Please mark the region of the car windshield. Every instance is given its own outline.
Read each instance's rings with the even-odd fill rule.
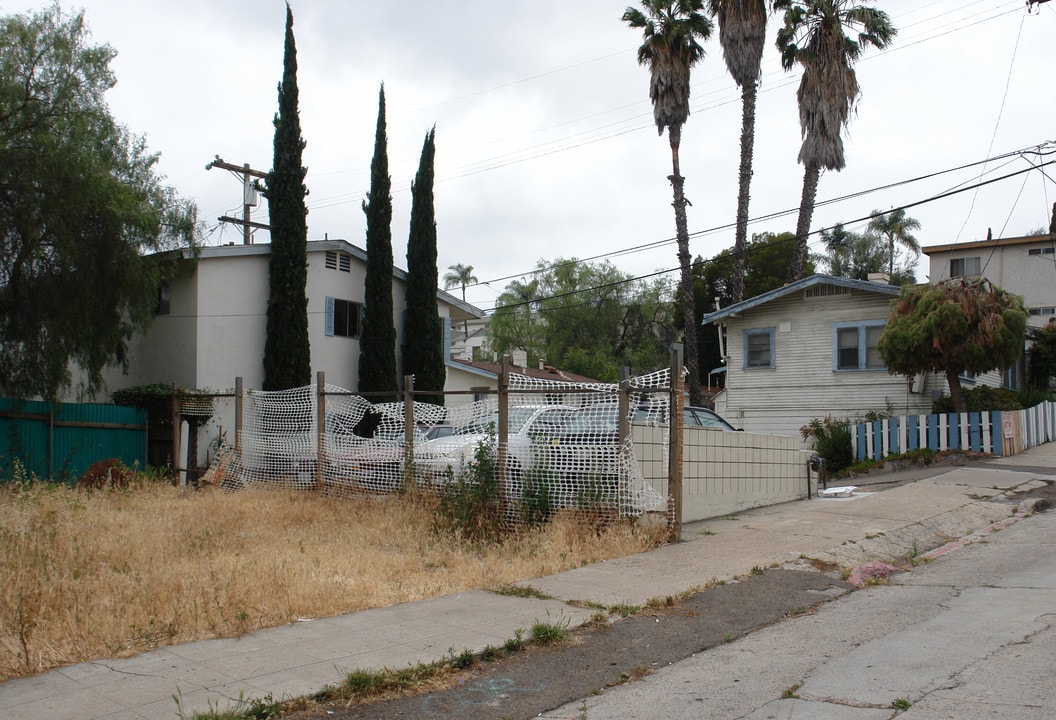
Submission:
[[[521,434],[525,429],[527,424],[531,421],[533,433],[540,425],[557,423],[568,413],[569,408],[557,406],[543,408],[531,406],[509,407],[508,414],[508,434]],[[496,432],[498,427],[498,412],[477,419],[461,427],[452,429],[451,434],[463,435]]]
[[[617,432],[617,407],[613,405],[601,405],[596,407],[580,410],[570,414],[561,429],[562,432],[571,434],[609,432],[607,433]]]
[[[428,429],[426,433],[426,439],[431,440],[450,436],[455,433],[455,428],[449,425],[438,425]]]

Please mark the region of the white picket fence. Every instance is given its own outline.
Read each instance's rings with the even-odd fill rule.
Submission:
[[[1001,456],[1013,455],[1024,450],[1056,439],[1056,402],[1047,401],[1025,410],[900,416],[850,426],[856,461],[871,459],[879,461],[886,457],[925,448],[935,451],[962,450]]]

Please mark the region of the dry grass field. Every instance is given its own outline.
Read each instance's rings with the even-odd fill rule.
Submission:
[[[229,637],[303,618],[327,616],[478,588],[490,588],[654,547],[658,538],[628,524],[614,524],[599,532],[568,516],[554,518],[548,525],[492,544],[474,544],[434,530],[435,502],[428,498],[341,498],[263,490],[234,493],[186,490],[159,483],[92,491],[66,486],[12,483],[0,488],[0,680],[94,658],[126,656],[151,648],[204,638]]]

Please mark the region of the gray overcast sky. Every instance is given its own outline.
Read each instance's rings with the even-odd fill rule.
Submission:
[[[652,123],[647,70],[635,61],[640,35],[619,21],[627,2],[595,0],[447,1],[292,0],[299,67],[300,110],[309,190],[309,239],[341,238],[363,247],[366,223],[360,206],[369,186],[379,83],[385,82],[394,212],[392,229],[395,263],[404,268],[412,180],[427,129],[437,125],[436,206],[440,273],[455,262],[470,265],[483,284],[468,289],[468,300],[488,310],[509,280],[530,271],[540,259],[585,258],[647,246],[609,258],[621,270],[642,275],[676,267],[668,144]],[[891,187],[816,208],[813,230],[867,216],[870,211],[914,202],[1055,158],[1014,156],[910,184],[905,181],[1056,140],[1053,81],[1056,2],[1041,4],[1028,16],[1024,0],[881,0],[872,4],[888,12],[900,33],[889,51],[869,51],[856,66],[863,94],[846,138],[847,169],[822,175],[817,201]],[[109,97],[113,114],[161,153],[160,169],[183,196],[194,199],[209,230],[206,244],[241,243],[241,228],[217,224],[219,214],[241,215],[241,187],[227,171],[204,169],[213,156],[266,171],[270,166],[277,84],[281,76],[285,11],[283,0],[88,0],[83,3],[94,42],[113,46],[118,84]],[[716,30],[692,79],[692,114],[682,134],[681,165],[686,184],[692,253],[708,258],[733,244],[741,109],[739,91],[726,73]],[[772,41],[767,45],[757,118],[751,217],[787,214],[751,224],[750,232],[794,230],[802,180],[796,91],[799,72],[784,73]],[[983,239],[991,226],[995,237],[1021,235],[1047,224],[1056,193],[1056,170],[1051,166],[907,210],[923,224],[917,235],[924,246]],[[45,3],[0,0],[3,13],[37,9]],[[253,218],[266,222],[266,201]],[[926,257],[917,272],[922,280],[928,271]]]

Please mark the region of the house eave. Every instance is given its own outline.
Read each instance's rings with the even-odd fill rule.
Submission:
[[[735,317],[744,312],[789,295],[817,285],[830,285],[842,287],[857,291],[868,292],[894,297],[901,293],[901,288],[897,286],[842,277],[819,274],[814,274],[757,296],[705,315],[700,323],[704,325]]]

